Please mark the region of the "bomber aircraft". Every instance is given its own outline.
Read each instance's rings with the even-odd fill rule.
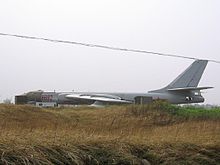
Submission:
[[[150,91],[145,93],[112,93],[80,92],[65,93],[61,92],[58,93],[54,92],[48,92],[38,91],[38,98],[34,97],[35,93],[32,92],[31,98],[27,98],[27,101],[32,102],[37,100],[39,102],[54,102],[58,104],[75,104],[73,105],[87,104],[95,106],[99,106],[117,104],[146,104],[154,101],[155,100],[165,100],[173,104],[199,103],[204,102],[204,98],[201,94],[201,90],[213,88],[214,87],[198,87],[199,82],[206,67],[209,60],[195,60],[190,66],[173,81],[168,85],[163,88],[155,90]]]

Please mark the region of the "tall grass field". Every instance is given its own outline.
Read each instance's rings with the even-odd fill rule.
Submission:
[[[202,108],[173,106],[165,102],[157,102],[147,105],[112,106],[100,108],[91,107],[59,108],[40,108],[24,105],[12,105],[0,104],[0,164],[6,164],[10,165],[21,164],[27,165],[32,164],[36,165],[40,164],[79,165],[123,164],[127,165],[134,164],[138,165],[161,164],[167,165],[178,164],[193,164],[197,165],[202,164],[220,164],[220,108],[206,109]]]

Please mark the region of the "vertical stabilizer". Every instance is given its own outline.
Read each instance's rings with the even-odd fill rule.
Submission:
[[[196,60],[182,73],[173,81],[166,87],[158,90],[152,91],[150,92],[163,92],[168,89],[179,88],[193,87],[197,87],[204,71],[207,65],[208,61],[209,60]]]

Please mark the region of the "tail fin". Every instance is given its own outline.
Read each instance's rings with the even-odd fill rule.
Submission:
[[[163,92],[169,89],[182,88],[193,87],[197,87],[203,73],[207,65],[208,61],[209,60],[196,60],[181,74],[173,81],[167,86],[164,88],[158,90],[152,91],[149,92]]]

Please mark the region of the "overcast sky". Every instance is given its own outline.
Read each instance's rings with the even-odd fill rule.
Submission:
[[[106,45],[125,48],[137,49],[182,55],[199,58],[220,60],[220,0],[214,0],[119,0],[54,0],[2,0],[0,7],[0,32],[41,37],[64,40]],[[0,36],[0,102],[6,98],[12,98],[17,94],[21,94],[28,91],[41,89],[47,91],[70,91],[127,92],[146,92],[149,90],[160,88],[168,84],[175,78],[193,62],[193,60],[163,57],[145,54],[131,53],[72,45],[53,43],[42,41],[28,40],[4,36]],[[200,83],[200,86],[213,86],[216,88],[205,91],[204,95],[206,99],[205,103],[220,104],[220,64],[213,63],[209,63]]]

